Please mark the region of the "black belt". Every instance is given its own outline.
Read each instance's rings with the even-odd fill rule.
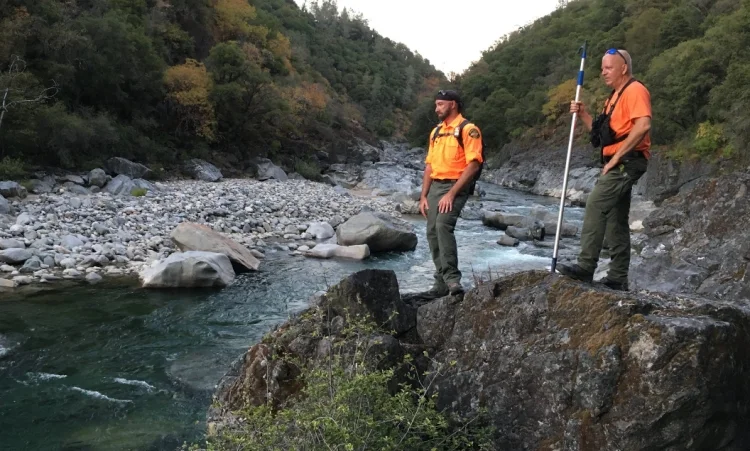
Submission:
[[[459,180],[457,179],[433,179],[433,182],[446,183],[455,183]]]
[[[622,163],[633,160],[646,159],[645,154],[641,151],[631,151],[620,159]],[[607,156],[603,158],[604,165],[605,164],[610,162],[613,156]]]

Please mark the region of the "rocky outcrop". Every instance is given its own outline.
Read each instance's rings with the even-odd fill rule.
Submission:
[[[171,239],[180,250],[185,251],[200,251],[224,254],[231,260],[236,272],[242,272],[250,270],[258,270],[260,263],[258,259],[245,247],[205,225],[196,223],[183,222],[174,229],[171,234]]]
[[[525,272],[481,284],[462,298],[448,297],[420,305],[407,296],[399,296],[395,274],[389,271],[367,270],[355,274],[333,287],[309,310],[267,336],[263,343],[253,346],[220,382],[208,420],[212,431],[238,420],[229,412],[270,400],[280,409],[302,388],[299,368],[283,355],[311,363],[324,354],[343,325],[342,311],[350,310],[384,323],[384,330],[395,330],[395,335],[378,335],[386,351],[395,361],[406,352],[415,357],[426,351],[430,361],[416,362],[439,407],[468,418],[485,408],[494,431],[494,449],[554,449],[577,450],[670,449],[692,450],[713,449],[741,450],[750,447],[749,417],[750,373],[750,305],[746,302],[615,292],[543,272]]]
[[[257,161],[258,173],[257,177],[259,181],[263,181],[273,179],[280,181],[284,181],[288,180],[288,176],[283,169],[275,165],[271,160],[267,159],[260,159]]]
[[[750,299],[750,230],[746,227],[750,220],[750,174],[739,172],[701,182],[692,189],[666,200],[643,221],[644,233],[633,238],[636,254],[631,263],[631,283],[640,288],[669,292],[694,293],[725,299]]]
[[[382,214],[365,212],[352,217],[338,227],[336,232],[338,243],[345,246],[367,244],[371,252],[402,251],[410,251],[415,249],[417,244],[417,237],[410,224],[394,219]]]
[[[142,281],[142,286],[146,288],[178,288],[225,287],[234,281],[235,275],[229,258],[223,254],[208,252],[189,251],[184,253],[178,252],[171,255],[166,259],[143,271],[140,277]]]
[[[133,162],[124,158],[118,157],[113,157],[106,161],[105,168],[111,173],[118,175],[124,175],[131,179],[145,178],[151,175],[152,171],[147,167],[142,164]]]
[[[216,182],[224,178],[221,172],[217,167],[212,164],[200,159],[190,159],[185,164],[185,171],[192,177],[196,179],[208,182]]]
[[[0,184],[0,195],[7,198],[12,197],[20,198],[22,199],[26,197],[28,193],[26,189],[18,183],[13,181],[2,181]]]

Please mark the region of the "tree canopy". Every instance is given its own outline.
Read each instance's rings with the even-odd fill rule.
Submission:
[[[339,8],[334,0],[317,1],[302,9],[290,0],[31,0],[0,0],[0,95],[6,94],[10,105],[0,126],[0,158],[11,157],[51,166],[86,169],[115,154],[153,165],[174,165],[189,156],[207,157],[240,168],[254,156],[269,156],[287,160],[308,159],[322,151],[337,154],[353,136],[369,139],[404,135],[410,126],[410,117],[420,100],[446,79],[427,60],[372,30],[361,16]],[[35,102],[17,102],[53,92]]]
[[[750,0],[572,0],[564,7],[498,40],[481,58],[455,80],[467,106],[466,114],[482,128],[491,151],[497,151],[509,143],[528,138],[537,140],[543,137],[567,135],[569,124],[568,104],[574,97],[580,57],[576,52],[586,39],[589,44],[583,99],[594,110],[599,109],[610,91],[599,77],[601,57],[608,48],[626,48],[633,57],[634,76],[648,87],[652,95],[653,119],[652,135],[654,144],[677,154],[703,157],[727,155],[741,156],[750,143],[750,113],[747,108],[750,82]],[[416,143],[429,133],[429,110],[426,103],[416,109],[410,136]]]

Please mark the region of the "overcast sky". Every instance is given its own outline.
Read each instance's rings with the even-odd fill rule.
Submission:
[[[500,37],[528,23],[553,11],[559,0],[522,0],[518,1],[494,0],[337,0],[339,9],[346,8],[359,12],[367,19],[370,26],[383,36],[404,44],[427,59],[438,69],[447,74],[452,71],[461,73]],[[301,6],[306,0],[294,0]]]

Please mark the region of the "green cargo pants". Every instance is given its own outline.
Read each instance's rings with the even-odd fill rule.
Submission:
[[[454,231],[459,216],[468,199],[468,187],[457,194],[454,200],[452,211],[445,213],[439,213],[438,204],[440,200],[453,186],[455,182],[447,181],[433,180],[430,187],[427,197],[428,204],[426,233],[432,257],[436,270],[434,274],[435,282],[435,287],[444,288],[451,283],[460,283],[462,275],[458,268],[457,246]]]
[[[578,266],[594,274],[605,237],[609,248],[611,260],[607,279],[620,283],[626,282],[629,270],[631,250],[630,243],[629,214],[633,186],[646,170],[648,161],[643,159],[629,161],[614,168],[605,175],[601,176],[589,196],[586,205],[581,236],[581,251],[578,258]]]

